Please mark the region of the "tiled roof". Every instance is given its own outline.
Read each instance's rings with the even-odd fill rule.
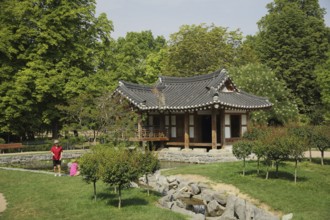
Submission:
[[[141,110],[171,110],[175,111],[180,110],[187,110],[202,109],[212,107],[219,108],[243,110],[252,110],[270,108],[272,105],[267,98],[257,96],[241,91],[235,86],[225,70],[218,71],[208,74],[190,77],[169,77],[161,76],[155,86],[150,86],[142,85],[121,81],[115,92],[119,93],[130,101],[134,105]],[[230,91],[226,90],[226,85],[231,85]]]

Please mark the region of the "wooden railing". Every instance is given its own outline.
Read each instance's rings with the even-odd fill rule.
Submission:
[[[154,127],[143,127],[142,129],[136,130],[136,133],[134,138],[131,138],[132,141],[165,141],[169,140],[168,135],[168,130],[166,129],[162,129]]]

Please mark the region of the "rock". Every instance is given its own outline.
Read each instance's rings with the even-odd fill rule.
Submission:
[[[266,211],[259,208],[255,208],[254,210],[255,216],[255,218],[253,219],[258,220],[266,220],[264,219],[271,220],[279,220],[279,217],[273,215],[267,212]]]
[[[282,220],[291,220],[293,217],[293,213],[290,213],[282,216]]]
[[[168,176],[167,178],[167,182],[170,183],[176,182],[177,180],[178,179],[174,176]]]
[[[214,199],[214,196],[213,196],[215,193],[215,191],[208,189],[204,189],[206,190],[202,190],[201,195],[202,199],[207,203],[208,203]]]
[[[226,192],[227,191],[222,191],[220,192],[216,192],[213,196],[216,201],[223,206],[225,206],[227,202],[227,198],[228,196]]]
[[[221,206],[216,200],[213,200],[209,202],[206,207],[207,211],[207,215],[213,217],[217,216],[221,216],[224,212],[225,211],[225,207]]]
[[[229,195],[227,199],[227,202],[225,211],[222,215],[220,219],[221,220],[236,220],[237,218],[236,219],[234,211],[235,203],[236,199],[238,198],[233,195]]]
[[[199,194],[201,191],[197,184],[193,183],[191,184],[190,185],[192,194],[195,195]]]
[[[238,215],[238,219],[246,219],[246,206],[245,202],[246,203],[244,199],[238,198],[237,198],[235,202],[234,209],[234,213],[235,213],[237,217]]]

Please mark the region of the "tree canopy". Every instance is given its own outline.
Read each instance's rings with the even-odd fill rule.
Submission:
[[[313,112],[320,103],[320,92],[314,72],[315,66],[323,62],[326,58],[326,53],[329,49],[329,30],[325,25],[323,17],[325,12],[319,5],[318,0],[308,0],[304,1],[296,0],[275,0],[267,5],[268,13],[258,22],[259,32],[257,35],[257,49],[261,62],[267,65],[275,72],[277,77],[285,81],[287,86],[294,94],[299,107],[300,112],[309,114]]]
[[[27,134],[42,128],[52,128],[55,136],[60,125],[58,120],[62,117],[56,109],[56,105],[66,103],[67,100],[88,89],[91,77],[95,75],[99,60],[96,55],[104,43],[111,40],[110,33],[113,29],[112,24],[103,14],[99,19],[95,17],[95,1],[44,1],[40,0],[34,1],[5,0],[0,2],[1,9],[0,16],[1,33],[0,44],[0,94],[1,98],[0,105],[0,128],[2,132],[11,131],[23,137]]]

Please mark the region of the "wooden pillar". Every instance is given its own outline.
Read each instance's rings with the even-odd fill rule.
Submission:
[[[225,111],[224,109],[220,111],[220,118],[221,134],[221,148],[223,149],[225,145]]]
[[[216,115],[217,111],[216,109],[212,109],[211,121],[212,131],[212,149],[217,149],[217,122],[216,117],[217,119]]]
[[[142,138],[142,116],[140,113],[138,116],[138,136],[137,134],[138,138],[138,139]]]
[[[189,114],[187,111],[184,116],[184,147],[185,149],[189,149]]]

